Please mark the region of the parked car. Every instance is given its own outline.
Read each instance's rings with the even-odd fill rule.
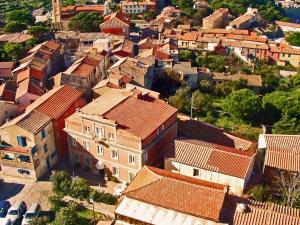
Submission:
[[[25,202],[21,201],[17,201],[12,205],[8,211],[6,218],[9,218],[13,224],[17,223],[18,221],[22,221],[24,215],[27,209],[27,206]]]
[[[10,202],[6,201],[0,201],[0,218],[5,218],[7,214],[8,210],[11,206]]]
[[[22,225],[29,225],[31,221],[35,218],[40,216],[41,210],[41,206],[38,204],[35,203],[31,205],[25,214],[24,219],[23,217]]]
[[[11,219],[7,218],[1,218],[0,221],[0,225],[13,225],[11,221]]]

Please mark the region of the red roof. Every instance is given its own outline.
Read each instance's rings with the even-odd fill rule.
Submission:
[[[177,110],[162,100],[155,98],[148,94],[146,94],[139,97],[131,96],[127,98],[122,102],[117,105],[107,112],[102,115],[106,118],[115,121],[121,128],[126,130],[131,133],[144,140],[146,138],[155,131],[159,128],[172,116],[177,112]]]
[[[16,92],[15,88],[13,89],[10,88],[7,82],[3,84],[0,87],[0,99],[6,101],[13,101],[11,102],[15,101],[15,96]]]
[[[19,83],[24,80],[27,79],[32,78],[38,81],[43,81],[44,77],[43,76],[43,71],[38,70],[33,68],[27,68],[24,70],[20,71],[16,74],[17,78],[17,83]]]
[[[267,149],[266,150],[266,154],[264,164],[269,167],[281,169],[294,172],[300,172],[300,135],[264,135],[265,140]]]
[[[104,18],[104,22],[99,26],[102,28],[120,27],[129,27],[130,22],[129,18],[125,17],[125,15],[121,12],[116,12],[114,13],[109,15]]]
[[[56,91],[48,98],[41,104],[36,108],[36,110],[56,120],[70,108],[83,94],[82,92],[72,87],[65,85]]]
[[[157,206],[194,216],[219,222],[222,208],[223,208],[224,200],[226,195],[227,189],[224,185],[215,184],[197,179],[191,178],[156,168],[145,166],[144,167],[133,180],[125,191],[124,196]]]
[[[165,156],[169,160],[198,168],[232,176],[234,177],[245,178],[249,172],[249,169],[253,160],[254,154],[250,152],[246,152],[224,146],[217,145],[210,143],[202,141],[191,139],[184,138],[180,138],[176,140],[168,146],[168,150]]]
[[[252,149],[255,150],[256,146],[256,143],[249,140],[245,138],[239,137],[225,130],[203,122],[195,120],[183,115],[179,115],[178,128],[179,133],[183,136],[196,139],[215,144],[232,148],[239,149],[244,151]]]
[[[12,76],[12,72],[11,74],[13,68],[14,68],[15,63],[11,62],[0,62],[0,77],[9,78],[13,77]]]
[[[254,201],[249,201],[245,212],[240,212],[236,209],[233,220],[231,224],[234,225],[300,225],[300,209],[293,208],[275,204],[271,203],[265,203]]]

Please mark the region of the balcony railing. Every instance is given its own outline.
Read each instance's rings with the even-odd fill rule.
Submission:
[[[12,167],[26,169],[34,169],[34,167],[32,163],[30,162],[25,162],[19,161],[15,159],[10,160],[1,158],[0,160],[0,164],[3,166],[7,166]]]

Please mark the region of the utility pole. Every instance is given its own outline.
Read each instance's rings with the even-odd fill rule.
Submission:
[[[193,118],[193,101],[194,93],[192,93],[191,100],[191,112],[190,117]]]

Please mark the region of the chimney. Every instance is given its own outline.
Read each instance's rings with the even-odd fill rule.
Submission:
[[[137,89],[133,89],[135,90],[132,90],[133,96],[134,97],[138,99],[142,96],[142,91]]]
[[[236,211],[237,209],[237,212],[241,213],[245,213],[247,209],[247,205],[244,203],[238,203],[237,206]]]

